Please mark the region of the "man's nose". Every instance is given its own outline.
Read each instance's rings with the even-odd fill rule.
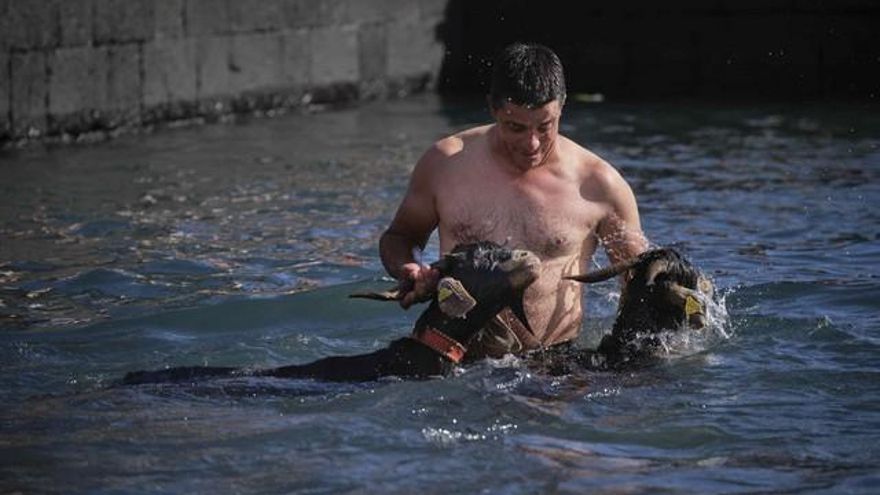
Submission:
[[[531,151],[535,151],[539,149],[540,145],[540,140],[538,134],[535,132],[530,132],[528,138],[528,149]]]

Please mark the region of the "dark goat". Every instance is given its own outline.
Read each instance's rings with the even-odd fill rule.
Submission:
[[[306,364],[258,370],[228,367],[180,367],[154,371],[129,372],[123,379],[124,384],[189,381],[209,377],[264,376],[291,378],[310,378],[333,381],[369,381],[390,375],[402,377],[424,377],[447,374],[466,352],[464,345],[502,309],[509,306],[527,327],[522,304],[523,291],[537,278],[540,262],[536,256],[528,251],[503,248],[493,243],[484,242],[459,246],[432,265],[440,272],[442,278],[428,308],[418,318],[411,336],[393,341],[387,348],[361,355],[328,357]],[[372,293],[353,296],[387,300],[399,299],[399,290],[380,294]]]
[[[666,331],[676,331],[687,328],[700,329],[706,326],[706,303],[713,299],[714,285],[673,248],[661,248],[647,251],[632,259],[592,272],[567,278],[586,283],[595,283],[626,273],[627,281],[621,293],[617,315],[611,334],[603,337],[597,350],[604,359],[604,367],[615,368],[643,363],[655,356],[661,343],[659,333]]]

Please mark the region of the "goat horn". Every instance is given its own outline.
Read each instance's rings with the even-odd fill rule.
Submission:
[[[402,299],[402,294],[399,289],[390,290],[381,292],[363,292],[353,293],[348,296],[351,298],[358,298],[385,301],[398,301]]]
[[[706,327],[707,323],[706,308],[700,292],[684,287],[674,282],[668,284],[668,297],[671,302],[684,310],[687,319],[687,323],[690,328],[699,329]]]
[[[378,292],[363,292],[353,293],[348,296],[351,298],[357,298],[384,301],[399,301],[403,299],[403,292],[399,287],[394,289]],[[459,260],[467,258],[465,253],[449,253],[444,255],[438,260],[432,263],[430,267],[436,269],[442,274],[449,271],[451,264],[454,260]],[[423,299],[415,302],[424,302],[434,295],[427,296]]]
[[[685,287],[675,282],[671,282],[666,286],[670,289],[668,292],[668,298],[670,302],[678,306],[683,307],[687,304],[689,298],[691,298],[695,301],[702,307],[701,301],[702,297],[700,293],[694,290]]]
[[[583,274],[562,277],[565,279],[572,280],[584,283],[597,283],[609,279],[626,271],[633,267],[640,259],[637,257],[593,271]]]
[[[647,271],[646,278],[646,285],[649,286],[653,285],[657,276],[668,271],[671,264],[666,260],[657,260],[650,265]]]

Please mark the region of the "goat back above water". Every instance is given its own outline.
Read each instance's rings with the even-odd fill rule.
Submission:
[[[540,261],[532,252],[505,248],[492,243],[484,242],[459,246],[432,265],[442,276],[438,289],[431,297],[431,302],[416,322],[412,336],[395,340],[387,347],[370,353],[350,356],[331,356],[309,363],[262,369],[191,366],[128,373],[123,379],[124,384],[194,381],[199,379],[243,376],[269,376],[283,378],[308,378],[333,381],[371,381],[389,375],[404,377],[424,377],[446,374],[465,351],[464,344],[503,308],[510,307],[528,328],[522,305],[523,291],[539,277]],[[394,290],[381,293],[358,294],[354,296],[385,300],[400,300],[402,290]]]

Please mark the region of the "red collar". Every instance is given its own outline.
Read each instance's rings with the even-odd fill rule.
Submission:
[[[413,333],[412,338],[429,347],[444,356],[452,362],[457,364],[461,362],[467,350],[462,344],[436,329],[426,325],[421,331]]]

